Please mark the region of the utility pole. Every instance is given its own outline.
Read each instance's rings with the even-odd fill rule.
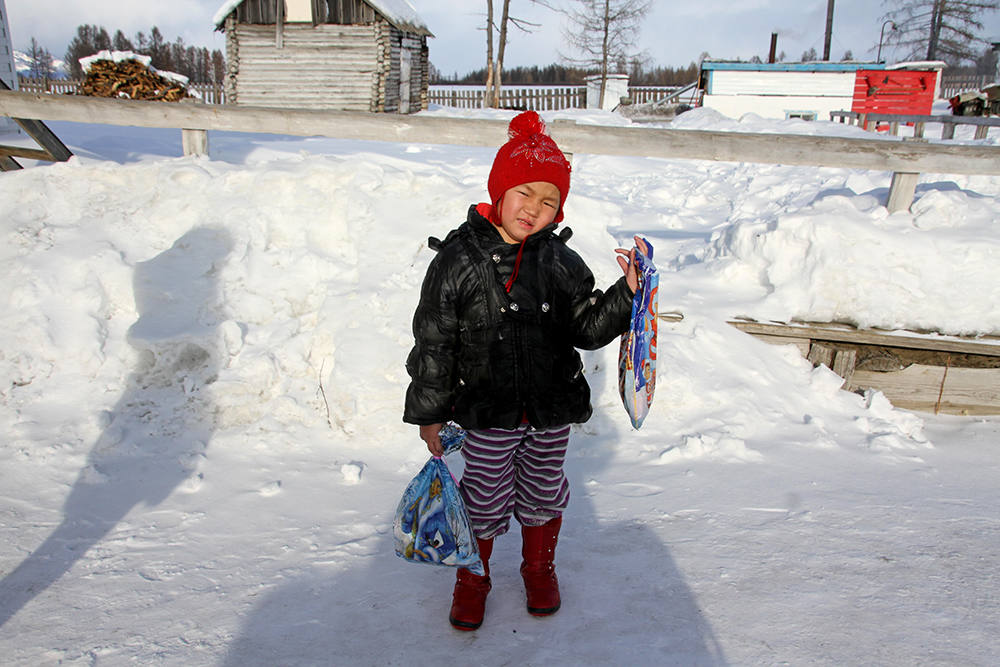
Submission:
[[[835,0],[828,0],[824,46],[822,61],[829,61],[830,57],[834,9]]]
[[[938,43],[940,38],[940,33],[943,16],[943,0],[934,0],[932,10],[930,34],[928,44],[927,60],[935,60],[937,56]]]

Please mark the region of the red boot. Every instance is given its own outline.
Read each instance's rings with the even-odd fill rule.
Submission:
[[[491,589],[489,561],[493,546],[493,539],[483,540],[477,538],[479,552],[485,571],[485,576],[476,575],[465,568],[459,568],[457,574],[449,620],[452,625],[459,630],[468,631],[477,629],[482,623],[484,618],[486,598]]]
[[[522,550],[523,561],[520,570],[525,586],[527,598],[527,610],[531,615],[542,616],[554,614],[560,607],[561,603],[557,579],[554,568],[554,553],[562,520],[560,516],[540,526],[521,526],[523,543]]]

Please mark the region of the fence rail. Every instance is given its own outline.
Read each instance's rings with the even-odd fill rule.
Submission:
[[[74,79],[38,79],[19,76],[18,85],[20,91],[39,94],[45,93],[58,94],[78,94],[82,81]],[[224,88],[221,84],[205,83],[196,84],[188,84],[188,89],[197,93],[206,104],[225,104]]]
[[[1000,147],[980,145],[936,144],[913,141],[782,134],[761,134],[700,130],[677,130],[625,127],[597,127],[556,120],[549,127],[565,151],[598,154],[865,169],[894,172],[887,206],[893,211],[909,208],[920,173],[1000,175]],[[207,152],[207,129],[306,136],[326,136],[350,139],[496,147],[506,139],[506,121],[352,112],[130,101],[78,96],[40,95],[0,90],[0,116],[145,127],[182,128],[182,136],[199,138],[184,143]]]
[[[861,113],[849,111],[834,111],[830,113],[831,121],[856,125],[870,131],[888,130],[892,135],[898,135],[900,123],[914,126],[913,134],[914,138],[923,138],[927,123],[937,123],[942,125],[941,140],[953,140],[956,126],[967,125],[976,127],[974,138],[978,140],[987,138],[990,127],[1000,128],[1000,117],[987,117],[944,115],[913,115],[905,114]]]

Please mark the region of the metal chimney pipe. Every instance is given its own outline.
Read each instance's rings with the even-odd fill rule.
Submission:
[[[771,34],[770,51],[769,49],[768,63],[775,63],[776,59],[776,53],[777,41],[778,33],[774,32]]]
[[[827,15],[826,20],[824,46],[823,57],[823,61],[829,61],[830,57],[834,11],[835,0],[828,0]]]

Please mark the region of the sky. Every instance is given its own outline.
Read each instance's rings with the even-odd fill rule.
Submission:
[[[767,56],[772,32],[778,32],[778,53],[784,51],[788,60],[797,60],[810,48],[823,53],[827,0],[699,0],[656,0],[638,41],[652,65],[685,66],[707,53],[713,58],[744,59]],[[224,50],[223,34],[213,31],[212,18],[224,0],[172,0],[168,2],[123,2],[119,0],[0,0],[6,3],[15,48],[25,50],[33,37],[59,59],[81,24],[98,24],[112,32],[120,28],[129,38],[156,25],[170,41],[180,36],[186,44]],[[410,0],[436,38],[430,40],[430,60],[443,74],[464,73],[480,68],[485,58],[485,36],[480,27],[485,22],[485,3],[481,0]],[[548,65],[569,54],[561,47],[564,18],[527,0],[511,0],[511,15],[537,25],[528,33],[512,31],[505,61],[506,66]],[[849,49],[856,60],[875,58],[885,6],[877,0],[837,0],[835,6],[831,59],[840,60]],[[1000,36],[1000,14],[994,13],[985,20],[984,36]],[[895,55],[888,50],[882,54],[891,62]]]

